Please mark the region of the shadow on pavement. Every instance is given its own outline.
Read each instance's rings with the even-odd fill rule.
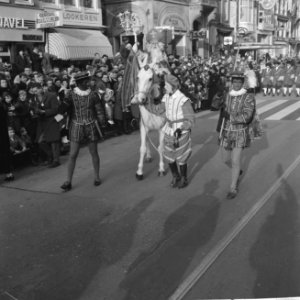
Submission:
[[[213,196],[214,191],[218,188],[218,180],[212,180],[205,185],[203,194],[194,197],[189,200],[166,220],[164,228],[164,236],[152,251],[141,255],[131,266],[126,279],[121,283],[120,287],[126,291],[126,300],[166,300],[174,291],[182,281],[187,270],[196,253],[203,246],[207,244],[213,236],[218,218],[220,206],[219,200]]]
[[[251,266],[257,271],[257,276],[253,290],[253,296],[256,298],[279,297],[291,297],[300,295],[300,281],[299,276],[300,270],[299,247],[299,206],[297,202],[297,197],[291,187],[286,180],[283,180],[280,192],[277,198],[273,214],[268,217],[260,232],[256,241],[252,247],[250,254],[250,260]],[[278,178],[283,174],[282,166],[278,164]]]
[[[113,264],[122,258],[129,250],[133,241],[136,225],[141,214],[152,203],[153,199],[149,198],[143,200],[131,210],[124,213],[117,220],[109,220],[111,209],[103,206],[99,201],[92,199],[84,199],[75,197],[63,199],[59,198],[53,199],[43,197],[37,206],[36,200],[31,201],[27,199],[13,205],[6,205],[0,214],[1,237],[0,278],[1,285],[0,298],[7,292],[20,300],[75,300],[84,292],[93,278],[101,268]]]

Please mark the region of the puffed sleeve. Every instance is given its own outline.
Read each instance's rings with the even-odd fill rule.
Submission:
[[[243,102],[241,110],[234,112],[230,114],[230,119],[233,125],[236,124],[246,124],[250,123],[253,117],[255,106],[255,98],[254,94],[250,93],[248,93],[247,92],[246,97]]]
[[[195,120],[195,114],[191,104],[191,100],[186,100],[182,106],[182,110],[184,118],[185,119],[182,125],[182,129],[184,130],[188,130],[192,128],[194,124]]]

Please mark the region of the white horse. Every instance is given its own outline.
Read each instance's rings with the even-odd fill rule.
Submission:
[[[165,112],[157,109],[158,106],[153,103],[154,99],[158,97],[162,92],[158,82],[156,84],[155,79],[159,75],[154,71],[153,66],[147,65],[145,60],[138,73],[137,84],[137,90],[131,102],[133,104],[139,104],[140,116],[140,134],[141,140],[140,153],[140,157],[136,174],[136,178],[139,180],[143,180],[143,166],[145,155],[147,163],[152,160],[149,142],[149,140],[159,153],[159,166],[158,175],[163,176],[166,174],[164,166],[163,155],[164,144],[163,146],[164,135],[162,129],[166,122]],[[148,135],[149,131],[158,131],[159,137],[159,144],[157,148],[153,145]],[[169,73],[169,71],[165,68],[161,68],[161,72]],[[158,71],[157,64],[155,70]]]

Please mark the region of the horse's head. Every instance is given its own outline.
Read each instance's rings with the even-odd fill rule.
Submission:
[[[153,84],[154,80],[154,71],[148,66],[150,65],[144,65],[139,71],[137,77],[137,91],[135,95],[131,101],[131,103],[136,104],[142,104],[146,102],[148,97],[149,97],[150,90]]]

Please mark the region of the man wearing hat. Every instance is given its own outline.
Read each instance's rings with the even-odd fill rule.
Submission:
[[[65,191],[69,191],[72,187],[72,180],[76,162],[80,147],[82,142],[88,142],[89,149],[92,159],[94,171],[94,185],[98,186],[102,183],[99,176],[100,166],[100,161],[97,147],[97,143],[101,134],[99,123],[102,125],[105,119],[103,108],[101,104],[100,99],[96,92],[92,91],[88,86],[90,79],[90,74],[87,72],[79,72],[74,78],[77,86],[70,92],[68,97],[64,101],[62,106],[63,112],[66,111],[69,113],[70,121],[69,129],[70,149],[68,168],[67,181],[60,187]]]
[[[180,85],[178,79],[174,76],[168,73],[165,77],[165,87],[166,93],[162,100],[165,104],[167,122],[163,128],[164,135],[164,157],[169,162],[169,166],[173,177],[171,184],[172,187],[184,188],[188,185],[187,174],[187,162],[192,152],[191,143],[191,128],[194,123],[194,113],[190,99],[185,96],[179,89]],[[179,164],[179,170],[177,169]]]
[[[241,168],[241,158],[243,149],[250,146],[251,138],[249,130],[249,127],[255,112],[255,98],[253,93],[247,93],[247,90],[243,88],[244,82],[244,74],[240,72],[233,72],[231,77],[232,83],[232,90],[228,93],[223,107],[221,111],[221,118],[220,127],[216,130],[220,132],[219,137],[219,145],[226,150],[226,154],[223,158],[226,164],[231,167],[231,182],[230,189],[227,195],[227,199],[232,199],[236,197],[238,192],[238,185],[240,177],[242,173]]]
[[[276,60],[273,64],[274,64],[273,73],[271,78],[273,83],[272,86],[272,95],[275,96],[277,92],[277,95],[280,95],[281,90],[284,78],[284,74],[285,72],[284,68],[280,65],[280,62]]]
[[[286,63],[286,69],[284,74],[283,87],[283,96],[287,96],[287,91],[290,97],[295,81],[295,71],[292,60],[288,60]]]

